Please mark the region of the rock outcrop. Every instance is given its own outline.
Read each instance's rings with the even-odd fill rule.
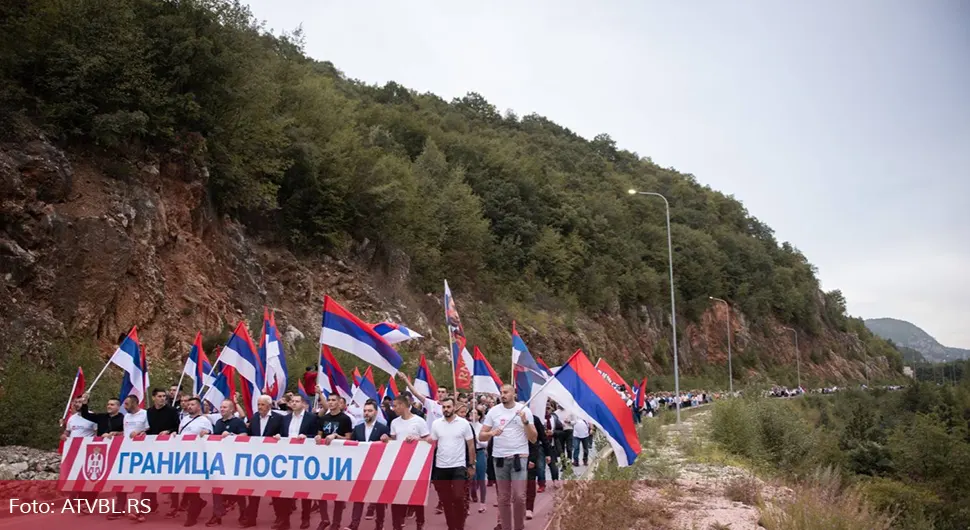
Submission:
[[[108,354],[119,335],[135,324],[150,356],[184,356],[197,330],[214,336],[244,318],[261,314],[263,305],[276,308],[278,325],[289,342],[307,339],[301,330],[317,330],[324,293],[332,296],[366,318],[401,320],[425,336],[419,347],[427,353],[447,358],[447,338],[443,335],[440,296],[415,294],[406,289],[410,263],[406,255],[395,255],[381,273],[367,270],[369,247],[364,241],[345,259],[297,256],[281,247],[256,238],[236,222],[216,215],[206,193],[207,172],[175,156],[139,162],[69,155],[39,135],[31,141],[0,145],[0,365],[13,353],[28,354],[39,363],[51,363],[47,346],[53,337],[94,337]],[[520,331],[534,353],[559,363],[579,347],[621,366],[634,365],[656,374],[670,364],[665,346],[670,334],[665,307],[640,307],[634,314],[562,315],[539,311],[533,322],[457,294],[467,334],[492,356],[507,350],[510,319],[518,317]],[[862,377],[862,346],[857,337],[828,329],[814,337],[800,336],[802,372],[832,377]],[[680,337],[680,358],[684,372],[697,371],[706,364],[726,365],[725,307],[716,304],[696,322],[688,323]],[[773,358],[774,364],[794,364],[796,353],[790,337],[779,325],[768,324],[769,332],[754,332],[743,314],[731,312],[734,358],[746,351]],[[810,351],[819,352],[822,362],[809,362]],[[886,362],[871,368],[874,374],[888,370]]]

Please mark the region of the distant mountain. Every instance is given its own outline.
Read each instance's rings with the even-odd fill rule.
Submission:
[[[944,346],[925,331],[910,322],[890,318],[866,319],[865,324],[875,335],[893,342],[899,347],[914,350],[922,354],[925,359],[934,362],[940,362],[946,359],[952,360],[957,359],[970,359],[970,350]]]

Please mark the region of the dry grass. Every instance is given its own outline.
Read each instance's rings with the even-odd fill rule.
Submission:
[[[805,483],[796,487],[794,497],[791,501],[780,504],[770,504],[763,509],[760,524],[768,530],[889,530],[892,522],[891,518],[876,510],[868,504],[858,488],[844,488],[839,473],[830,469],[817,472],[813,478]]]
[[[753,476],[745,476],[732,479],[725,487],[725,497],[736,502],[741,502],[749,506],[758,506],[763,502],[761,483]]]
[[[615,530],[669,530],[671,517],[666,508],[658,502],[634,498],[633,493],[635,482],[622,480],[569,481],[562,490],[562,496],[556,501],[559,511],[558,526],[560,530],[588,530],[592,528]]]

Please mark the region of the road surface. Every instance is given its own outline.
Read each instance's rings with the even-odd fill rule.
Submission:
[[[185,516],[181,513],[178,519],[166,519],[162,516],[168,508],[167,495],[161,495],[162,506],[160,512],[150,515],[145,523],[136,523],[125,518],[108,521],[104,515],[93,515],[79,516],[74,514],[24,515],[8,515],[0,519],[0,530],[135,530],[166,530],[183,527]],[[551,517],[557,490],[552,487],[551,480],[547,480],[547,490],[543,493],[537,493],[533,520],[525,522],[527,530],[544,530]],[[489,489],[486,513],[478,513],[478,503],[473,505],[465,526],[466,530],[493,530],[497,523],[497,509],[494,505],[495,487]],[[433,487],[430,491],[426,514],[425,530],[448,530],[443,515],[434,514],[437,498]],[[256,530],[269,530],[274,520],[273,511],[268,500],[263,500],[260,507]],[[194,529],[206,529],[205,523],[212,514],[212,496],[203,494],[203,498],[208,501]],[[211,527],[215,529],[238,529],[238,511],[234,510],[223,519],[221,526]],[[376,523],[372,520],[363,520],[358,530],[374,530]],[[291,516],[291,530],[299,529],[300,518],[299,510]],[[344,510],[342,525],[346,527],[350,523],[351,505]],[[318,511],[311,521],[310,530],[315,530],[320,521],[320,516]],[[415,530],[415,519],[409,518],[405,524],[405,530]],[[579,478],[586,470],[586,466],[575,467],[575,473]],[[392,530],[389,509],[384,530]],[[57,501],[57,507],[61,505],[63,501]]]

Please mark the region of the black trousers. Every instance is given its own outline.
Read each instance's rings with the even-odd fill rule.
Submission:
[[[358,530],[364,513],[364,503],[357,502],[353,506],[351,522],[349,528],[352,530]],[[386,509],[386,505],[382,504],[370,504],[368,511],[373,508],[376,514],[375,529],[382,529],[385,521]]]
[[[534,463],[530,461],[529,464],[533,466],[527,469],[526,501],[526,510],[530,511],[534,509],[534,505],[537,492],[537,466],[533,465]]]
[[[467,510],[467,472],[465,467],[457,468],[435,468],[432,476],[434,485],[443,508],[448,530],[464,530],[465,521]]]
[[[425,506],[395,505],[391,505],[392,526],[394,530],[402,530],[406,519],[409,512],[413,510],[416,514],[416,524],[418,529],[423,528],[425,523]]]
[[[334,507],[332,520],[329,516],[329,501],[320,501],[319,505],[322,518],[322,525],[326,526],[332,522],[337,529],[341,527],[342,516],[346,505],[345,501],[333,501]]]

